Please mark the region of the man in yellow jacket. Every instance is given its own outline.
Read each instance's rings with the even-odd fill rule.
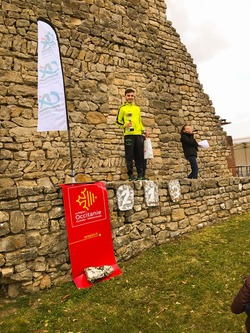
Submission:
[[[125,98],[126,102],[119,107],[116,123],[119,127],[123,129],[124,136],[125,156],[129,180],[144,180],[144,136],[146,133],[143,125],[141,119],[141,114],[140,107],[134,104],[135,96],[135,92],[132,88],[125,89]],[[135,162],[138,178],[135,178],[133,174],[133,160]]]

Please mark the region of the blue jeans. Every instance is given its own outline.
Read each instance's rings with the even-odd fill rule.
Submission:
[[[250,316],[250,303],[247,303],[246,306],[245,311],[248,316]]]
[[[191,172],[188,176],[189,179],[197,179],[198,177],[198,165],[197,161],[196,156],[190,156],[186,159],[189,161],[191,168]]]

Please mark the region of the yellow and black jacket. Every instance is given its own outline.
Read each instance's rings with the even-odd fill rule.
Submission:
[[[141,120],[141,116],[140,107],[134,104],[135,103],[130,103],[126,102],[119,108],[117,117],[116,122],[116,123],[119,127],[123,129],[124,136],[125,135],[142,135],[143,131],[145,130]],[[131,120],[132,124],[133,131],[129,130],[129,128],[125,127]]]

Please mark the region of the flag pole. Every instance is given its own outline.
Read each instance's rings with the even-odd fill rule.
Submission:
[[[58,36],[56,31],[53,25],[52,24],[53,29],[54,29],[58,44],[60,60],[61,64],[62,78],[63,80],[64,92],[65,106],[66,110],[67,128],[68,135],[69,149],[70,158],[71,170],[71,182],[74,183],[75,183],[75,175],[73,159],[73,154],[72,149],[71,138],[69,122],[69,118],[67,104],[66,94],[66,90],[64,76],[64,72],[62,62],[62,58],[60,49],[60,45]]]
[[[39,67],[38,76],[38,131],[68,130],[68,136],[71,172],[71,177],[72,183],[75,183],[75,175],[71,139],[67,105],[65,84],[59,40],[57,33],[54,26],[48,19],[39,17],[37,21],[38,23],[38,63]],[[43,33],[39,33],[39,26]],[[58,67],[58,62],[61,65]]]
[[[71,171],[71,179],[72,183],[73,183],[77,182],[75,180],[75,175],[73,159],[73,154],[72,150],[71,139],[69,123],[68,114],[68,110],[67,113],[67,120],[68,134],[69,150],[70,155]],[[67,109],[67,103],[66,105],[66,111]],[[66,104],[66,99],[65,102]]]

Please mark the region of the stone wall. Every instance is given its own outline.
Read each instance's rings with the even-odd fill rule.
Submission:
[[[226,137],[221,126],[221,122],[201,84],[193,60],[166,16],[166,5],[164,0],[56,0],[52,1],[40,0],[23,1],[19,0],[2,0],[0,4],[0,156],[0,185],[4,187],[15,185],[21,186],[50,185],[66,182],[71,171],[67,132],[37,132],[37,17],[48,18],[55,26],[59,37],[65,78],[67,101],[72,142],[74,168],[77,175],[76,181],[102,180],[107,181],[117,181],[126,179],[122,132],[115,124],[116,114],[126,87],[135,87],[137,92],[137,103],[141,106],[143,119],[153,143],[155,158],[149,163],[148,176],[153,180],[168,180],[173,176],[183,178],[187,173],[187,163],[183,158],[179,132],[184,123],[190,123],[198,129],[197,139],[208,139],[211,149],[201,150],[199,154],[200,176],[204,178],[228,175],[227,157],[230,153],[227,148]]]
[[[6,188],[0,188],[0,282],[3,292],[9,296],[14,297],[23,292],[36,292],[71,279],[70,266],[61,190],[57,187],[50,187],[38,186],[32,187],[14,186]],[[173,202],[169,196],[168,187],[168,182],[158,182],[159,196],[159,205],[155,207],[147,207],[144,196],[143,181],[137,181],[129,184],[134,188],[135,200],[133,209],[123,212],[118,210],[116,195],[118,187],[125,182],[115,182],[105,183],[108,191],[110,213],[113,236],[113,243],[117,260],[122,261],[127,260],[154,246],[162,244],[173,238],[194,230],[199,229],[235,214],[239,214],[250,210],[250,178],[219,178],[203,180],[180,180],[182,197],[179,202]]]
[[[235,213],[239,213],[249,209],[249,178],[229,178],[227,161],[230,156],[220,118],[216,114],[208,95],[204,92],[193,60],[166,16],[166,5],[164,0],[31,0],[24,2],[20,0],[1,0],[0,7],[0,280],[4,292],[12,297],[21,292],[34,292],[71,279],[67,239],[61,193],[58,184],[70,181],[71,167],[67,132],[37,132],[37,17],[48,18],[55,27],[59,37],[65,81],[74,166],[77,181],[105,181],[108,191],[115,252],[118,260],[126,260],[146,249]],[[143,186],[139,181],[133,184],[136,197],[134,209],[123,213],[117,210],[116,189],[127,179],[121,130],[115,126],[117,111],[126,87],[134,87],[137,93],[136,102],[141,106],[143,121],[148,130],[154,149],[154,159],[148,163],[147,176],[159,185],[160,205],[151,209],[144,203]],[[180,129],[184,123],[189,123],[199,130],[195,139],[208,139],[210,146],[209,150],[199,150],[200,181],[183,180],[187,175],[188,164],[184,158],[180,142]],[[171,201],[166,187],[171,178],[181,179],[182,200],[176,204]]]

